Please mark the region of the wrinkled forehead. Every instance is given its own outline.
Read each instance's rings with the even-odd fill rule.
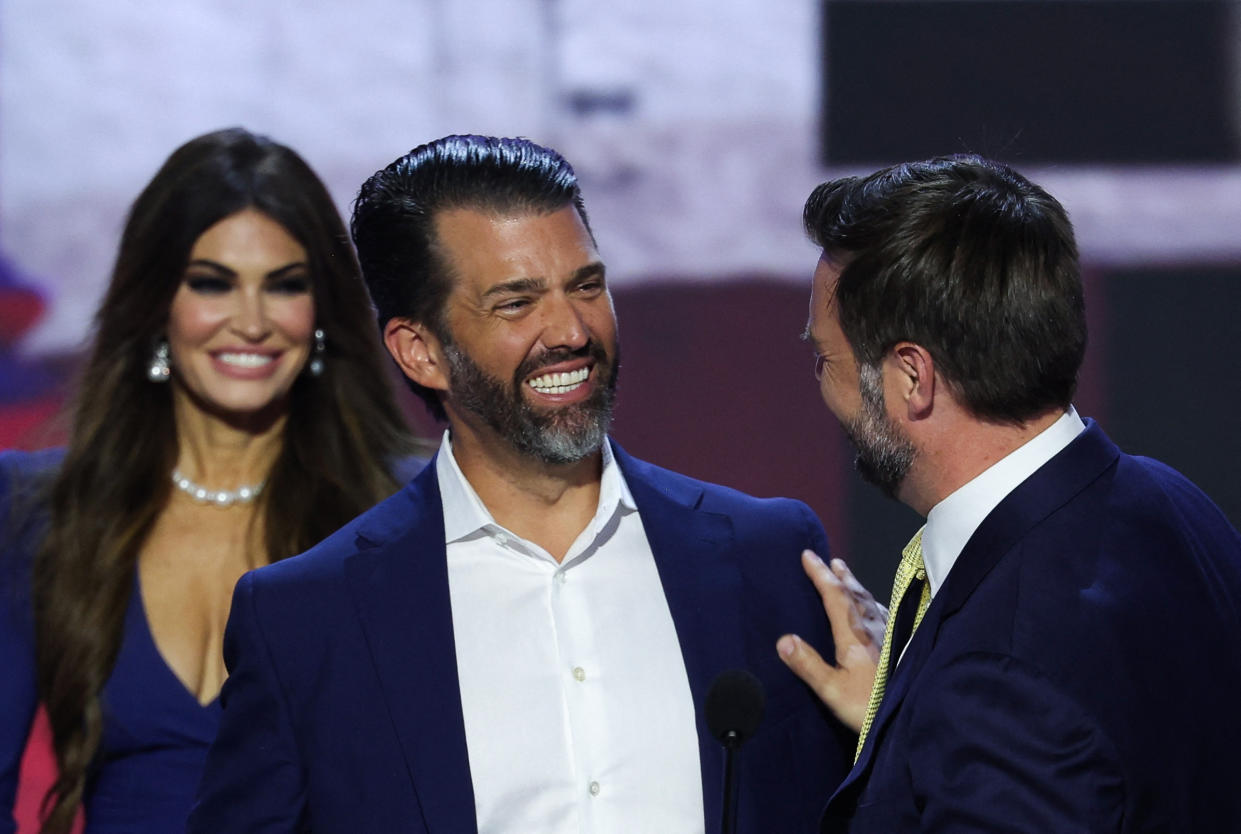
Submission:
[[[435,217],[437,246],[453,281],[454,291],[482,294],[497,285],[518,282],[550,286],[571,278],[587,268],[603,269],[592,238],[574,207],[567,206],[553,211],[529,211],[501,212],[461,208],[442,211]]]

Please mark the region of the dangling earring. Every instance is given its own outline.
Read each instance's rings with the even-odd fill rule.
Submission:
[[[317,328],[314,332],[314,344],[312,357],[308,364],[308,371],[311,376],[316,377],[320,377],[323,373],[325,366],[323,357],[326,349],[325,342],[325,335],[323,329]]]
[[[166,383],[170,377],[170,349],[167,340],[161,340],[156,346],[154,352],[147,369],[147,376],[150,381],[156,383]]]

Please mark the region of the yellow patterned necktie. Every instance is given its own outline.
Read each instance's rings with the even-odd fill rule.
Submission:
[[[916,579],[921,583],[921,592],[912,627],[909,633],[910,639],[920,623],[930,603],[930,589],[922,556],[922,528],[917,532],[904,549],[897,569],[889,611],[889,620],[881,650],[875,677],[866,713],[860,733],[855,758],[856,763],[883,698],[893,647],[893,633],[901,603],[912,582]],[[903,646],[896,648],[898,656]]]

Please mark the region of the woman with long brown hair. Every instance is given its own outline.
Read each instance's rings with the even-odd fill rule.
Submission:
[[[0,455],[0,523],[6,525],[0,605],[0,832],[9,829],[18,762],[38,701],[47,707],[60,776],[47,794],[45,834],[68,831],[79,806],[84,808],[89,833],[182,831],[205,754],[219,718],[218,693],[226,675],[220,650],[234,582],[248,569],[301,552],[397,488],[412,443],[392,395],[374,316],[340,217],[322,183],[293,150],[234,128],[201,136],[176,150],[137,199],[131,210],[72,409],[72,429],[64,454]]]

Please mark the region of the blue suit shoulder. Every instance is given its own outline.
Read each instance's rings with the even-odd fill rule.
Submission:
[[[1169,465],[1153,458],[1121,454],[1116,480],[1123,487],[1127,487],[1131,496],[1133,524],[1159,525],[1201,543],[1204,537],[1212,537],[1218,544],[1230,540],[1241,547],[1241,539],[1236,530],[1212,499],[1187,477]]]
[[[302,553],[256,569],[248,574],[263,584],[284,585],[310,584],[335,581],[347,558],[392,534],[403,518],[407,520],[413,508],[413,496],[409,484],[391,496],[356,517],[323,540]]]
[[[765,517],[784,515],[815,518],[812,510],[803,501],[785,497],[757,497],[730,487],[697,479],[634,457],[613,441],[613,447],[618,461],[629,478],[637,476],[645,480],[671,500],[677,500],[703,510],[730,516],[746,516],[754,514]]]
[[[250,587],[291,592],[296,595],[319,592],[335,594],[346,563],[353,555],[406,536],[416,529],[422,520],[430,517],[443,529],[434,467],[423,464],[422,471],[398,491],[358,516],[305,552],[259,568],[246,574],[244,580]],[[437,545],[443,547],[442,535]]]
[[[818,612],[808,622],[797,626],[804,630],[812,627],[811,623],[824,621],[819,597],[802,572],[800,554],[805,549],[811,549],[824,559],[829,558],[829,543],[821,522],[809,507],[801,501],[787,498],[757,498],[731,488],[695,479],[634,458],[613,442],[617,458],[650,535],[650,524],[680,524],[662,512],[662,507],[679,506],[721,518],[731,531],[737,563],[753,589],[777,589],[780,594],[791,594],[810,610]]]
[[[1033,477],[1005,503],[1032,506],[1031,493],[1047,497],[1048,514],[1028,517],[1029,528],[1016,541],[1011,557],[1002,559],[977,592],[990,603],[970,610],[992,615],[991,627],[971,629],[974,643],[1024,656],[1055,677],[1062,673],[1069,681],[1082,681],[1081,668],[1104,668],[1117,659],[1117,644],[1135,645],[1129,635],[1146,631],[1141,624],[1150,611],[1212,597],[1232,597],[1232,604],[1215,606],[1215,613],[1241,609],[1241,538],[1207,496],[1184,476],[1157,460],[1124,454],[1092,423],[1090,433]],[[1197,618],[1209,615],[1211,606],[1195,605],[1186,615]]]

